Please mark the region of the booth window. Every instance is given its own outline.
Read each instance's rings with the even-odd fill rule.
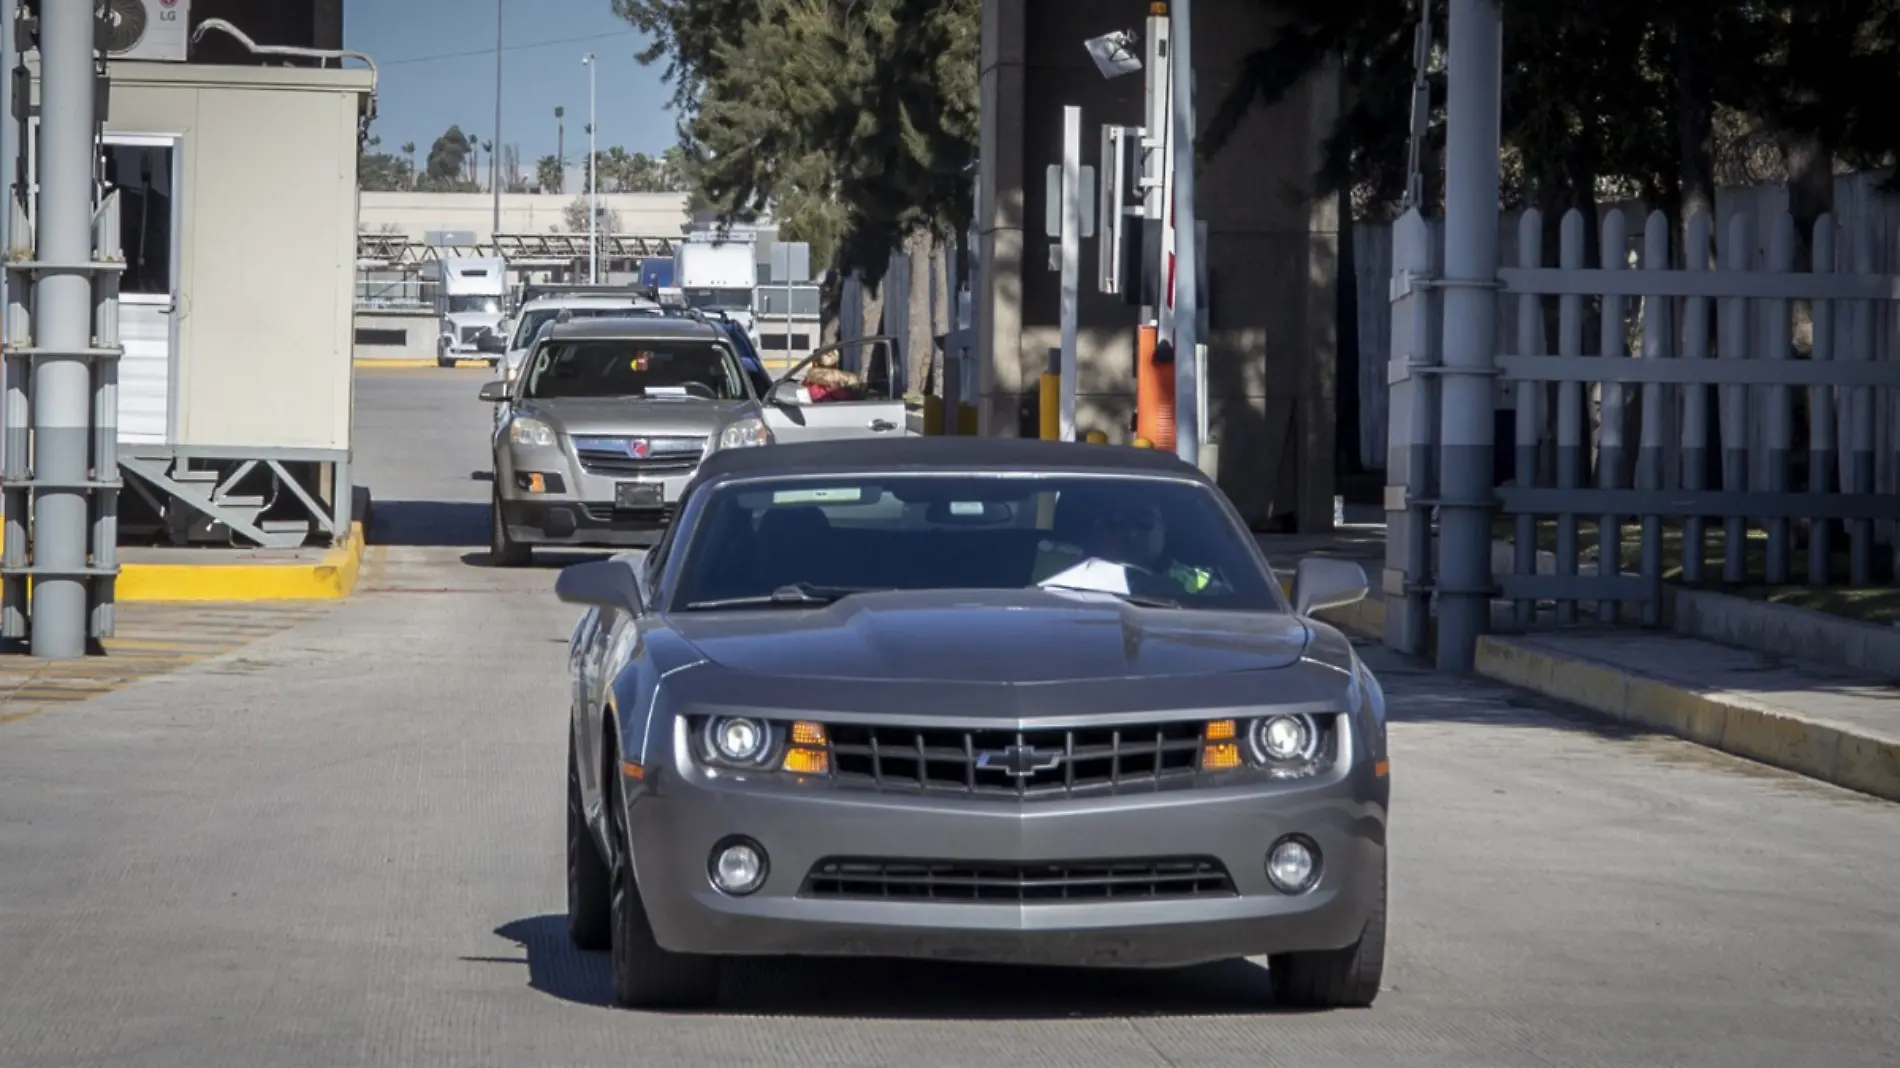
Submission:
[[[172,279],[174,206],[173,199],[174,148],[169,145],[132,145],[107,143],[104,148],[104,176],[108,184],[120,192],[121,240],[126,267],[121,282],[122,294],[169,296],[174,290]]]

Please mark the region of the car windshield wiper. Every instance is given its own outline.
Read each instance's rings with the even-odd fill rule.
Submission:
[[[1038,588],[1057,591],[1101,594],[1115,598],[1125,603],[1139,607],[1175,609],[1181,609],[1187,607],[1181,602],[1174,599],[1129,593],[1125,594],[1096,587],[1045,582],[1038,584]]]
[[[853,594],[878,592],[885,587],[842,587],[820,586],[807,583],[794,583],[779,587],[769,594],[690,602],[683,607],[689,611],[729,609],[756,607],[810,607],[828,605]]]

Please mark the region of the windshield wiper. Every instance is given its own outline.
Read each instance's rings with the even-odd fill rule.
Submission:
[[[1057,591],[1101,594],[1115,598],[1125,603],[1138,607],[1176,609],[1181,609],[1186,607],[1183,603],[1175,599],[1136,594],[1126,594],[1102,589],[1095,587],[1045,582],[1038,584],[1038,588]]]
[[[690,602],[683,607],[689,611],[760,607],[811,607],[828,605],[853,594],[881,591],[884,587],[826,587],[801,582],[782,586],[768,594]]]

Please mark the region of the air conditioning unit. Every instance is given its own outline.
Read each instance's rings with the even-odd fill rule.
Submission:
[[[185,62],[187,58],[190,29],[190,0],[96,0],[99,20],[100,49],[114,60]]]

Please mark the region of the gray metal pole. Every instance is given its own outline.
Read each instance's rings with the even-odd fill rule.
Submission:
[[[1072,442],[1076,440],[1076,406],[1078,363],[1077,348],[1081,225],[1080,170],[1081,108],[1070,105],[1063,108],[1063,137],[1059,192],[1059,319],[1061,362],[1059,370],[1059,441]]]
[[[1490,560],[1494,440],[1493,409],[1499,221],[1499,162],[1502,23],[1496,0],[1452,0],[1450,10],[1447,122],[1443,361],[1440,458],[1441,516],[1437,661],[1440,670],[1470,671],[1477,640],[1489,623],[1491,575]]]
[[[1199,391],[1196,355],[1199,297],[1197,282],[1198,244],[1195,208],[1195,130],[1190,0],[1174,0],[1171,8],[1173,160],[1175,271],[1174,345],[1176,384],[1175,442],[1177,455],[1185,462],[1199,466]]]
[[[34,291],[35,345],[41,352],[31,378],[36,492],[31,536],[35,577],[30,599],[30,651],[36,657],[75,658],[85,655],[87,642],[88,471],[90,458],[92,291],[95,85],[93,64],[94,16],[92,4],[59,0],[44,5],[41,14],[42,97],[39,162],[40,184],[37,261],[43,265]]]
[[[583,60],[589,71],[588,154],[588,227],[589,249],[589,284],[598,284],[597,250],[599,243],[597,232],[598,212],[597,208],[596,139],[596,60],[594,54],[588,53]]]
[[[501,184],[499,180],[500,173],[496,153],[502,150],[502,103],[503,51],[503,0],[496,0],[495,110],[491,156],[491,190],[493,206],[493,216],[491,232],[491,244],[501,231]]]

